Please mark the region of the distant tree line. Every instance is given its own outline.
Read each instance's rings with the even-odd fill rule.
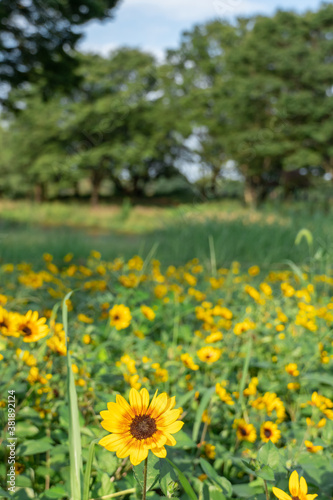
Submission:
[[[92,205],[98,203],[102,187],[107,181],[119,195],[143,196],[152,181],[168,182],[183,176],[184,164],[188,172],[201,166],[205,174],[199,184],[202,189],[214,194],[230,166],[244,182],[244,198],[249,203],[260,203],[279,185],[287,193],[311,185],[311,174],[328,179],[333,176],[333,4],[323,4],[318,11],[301,14],[279,11],[272,17],[259,16],[239,19],[233,23],[221,20],[195,26],[191,31],[183,33],[179,48],[168,51],[162,64],[157,62],[153,55],[136,49],[124,48],[113,51],[108,58],[91,54],[71,53],[75,64],[68,67],[59,65],[58,81],[66,81],[66,70],[70,71],[68,80],[74,82],[64,94],[63,85],[55,85],[51,92],[45,92],[47,79],[40,68],[40,78],[31,70],[34,76],[10,91],[1,115],[0,194],[8,197],[33,196],[40,201],[50,196],[50,187],[55,197],[67,190],[79,197],[82,182],[88,182]],[[111,7],[116,2],[103,2]]]

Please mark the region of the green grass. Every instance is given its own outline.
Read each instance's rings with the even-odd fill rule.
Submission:
[[[98,249],[107,260],[121,255],[126,259],[135,254],[146,255],[156,245],[155,256],[165,264],[180,265],[195,257],[209,263],[210,257],[209,238],[213,238],[217,265],[227,265],[236,259],[245,265],[259,264],[267,268],[273,265],[281,266],[286,259],[299,263],[305,263],[309,257],[309,249],[305,240],[295,247],[295,237],[300,229],[305,228],[310,230],[314,238],[313,252],[318,249],[327,256],[332,256],[333,238],[333,214],[325,215],[304,205],[282,206],[276,211],[269,207],[259,211],[246,209],[236,202],[217,202],[200,205],[182,205],[170,208],[154,207],[133,207],[125,219],[121,207],[103,206],[94,210],[87,206],[50,203],[40,206],[22,202],[0,205],[0,258],[2,262],[17,262],[22,261],[39,263],[43,252],[49,252],[57,259],[61,259],[69,252],[73,252],[77,258],[86,257],[92,249]]]

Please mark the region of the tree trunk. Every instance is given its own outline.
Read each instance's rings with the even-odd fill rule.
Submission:
[[[34,185],[34,201],[37,203],[42,203],[44,200],[45,202],[46,194],[46,183],[44,182],[40,182]]]
[[[100,172],[98,171],[94,171],[91,178],[92,188],[91,196],[90,200],[91,206],[96,207],[99,203],[99,191],[101,183],[103,178]]]

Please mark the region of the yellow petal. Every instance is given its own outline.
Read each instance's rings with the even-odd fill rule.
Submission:
[[[164,446],[160,448],[153,448],[152,451],[154,455],[160,458],[165,458],[167,454],[165,447]]]
[[[172,410],[167,413],[163,413],[160,417],[156,419],[157,421],[157,425],[161,425],[166,426],[174,422],[179,418],[181,410],[177,409],[173,410]]]
[[[132,447],[130,455],[130,460],[133,466],[138,465],[148,456],[148,451],[147,449],[143,447],[143,445],[142,441],[137,441],[134,447]]]
[[[298,471],[294,470],[289,479],[289,490],[292,497],[298,497],[299,491],[299,477],[297,472]]]
[[[117,453],[118,454],[116,454],[118,458],[125,458],[130,454],[132,450],[133,444],[135,440],[134,438],[133,438],[124,443],[124,446],[118,448]]]
[[[176,399],[174,395],[173,397],[169,398],[168,401],[167,405],[165,409],[165,411],[167,411],[173,409],[176,403]]]
[[[107,449],[111,451],[116,451],[118,447],[122,445],[122,443],[125,443],[131,436],[129,433],[127,434],[120,434],[122,435],[116,434],[111,434],[106,436],[99,441],[99,444],[103,446]]]
[[[129,432],[130,426],[129,428],[129,424],[124,424],[113,420],[108,419],[102,421],[101,424],[104,429],[112,433],[121,434],[123,434]]]
[[[176,441],[174,437],[171,434],[167,433],[166,434],[167,440],[165,444],[169,446],[174,446],[176,445]]]
[[[168,400],[166,393],[161,393],[156,399],[154,404],[153,406],[152,402],[147,412],[147,414],[156,419],[158,418],[160,414],[162,414],[167,404],[167,398]]]
[[[305,479],[303,478],[305,477],[301,477],[300,479],[299,486],[299,494],[303,496],[305,496],[307,495],[308,487]]]
[[[142,411],[142,401],[141,397],[139,393],[136,389],[132,388],[131,389],[129,395],[129,399],[131,406],[134,411],[136,415],[140,415]]]
[[[173,434],[179,432],[183,426],[184,424],[185,423],[181,421],[177,421],[171,424],[166,427],[165,432],[170,433],[168,434]]]
[[[282,490],[278,488],[274,487],[273,486],[272,490],[275,496],[280,500],[292,500],[290,496]]]
[[[116,403],[119,404],[133,419],[135,416],[135,414],[133,410],[126,400],[120,395],[117,395],[116,398]]]
[[[143,388],[142,390],[141,388],[140,394],[142,401],[142,412],[143,414],[146,413],[147,410],[149,405],[149,394],[147,390],[148,389]]]
[[[306,495],[306,500],[314,500],[314,498],[315,498],[319,495],[317,494],[310,494]]]
[[[126,409],[118,404],[113,402],[109,402],[107,405],[108,409],[109,412],[111,417],[117,416],[118,417],[125,418],[131,421],[133,417],[132,418],[132,414],[128,413]]]

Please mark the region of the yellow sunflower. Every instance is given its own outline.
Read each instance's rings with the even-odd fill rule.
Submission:
[[[261,425],[260,432],[260,436],[262,441],[266,443],[266,442],[270,441],[273,443],[277,443],[281,437],[281,433],[276,423],[270,421],[266,421]]]
[[[99,443],[110,451],[116,451],[118,459],[130,456],[130,460],[133,465],[137,465],[147,458],[149,449],[156,456],[162,458],[166,456],[165,445],[174,446],[177,440],[171,435],[182,429],[183,423],[178,420],[182,409],[173,409],[175,405],[175,397],[169,398],[165,392],[157,396],[157,390],[149,406],[149,392],[144,388],[139,392],[132,387],[129,396],[130,405],[121,395],[116,395],[116,403],[108,403],[108,410],[101,412],[103,428],[112,433],[100,439]]]
[[[297,471],[295,470],[291,475],[289,481],[289,487],[290,495],[289,495],[279,488],[273,487],[272,490],[275,496],[280,500],[312,500],[318,496],[317,494],[307,494],[308,487],[306,481],[303,477],[299,478]]]
[[[121,304],[122,305],[116,305],[111,309],[109,313],[110,317],[110,322],[111,326],[115,326],[117,330],[121,330],[127,328],[130,324],[132,318],[131,313],[129,308]]]
[[[197,351],[197,355],[201,361],[208,363],[206,364],[211,364],[217,361],[220,357],[222,353],[222,350],[218,348],[215,348],[211,346],[206,346],[208,347],[203,347],[199,350]]]
[[[236,433],[237,437],[240,441],[244,441],[253,442],[256,440],[257,436],[256,430],[254,426],[252,424],[248,423],[243,419],[236,419],[234,422],[233,427],[236,428]]]
[[[45,337],[49,333],[49,328],[46,324],[46,318],[44,317],[39,318],[38,312],[36,311],[29,310],[25,316],[21,316],[17,324],[17,330],[23,337],[23,342],[34,342],[39,340]]]
[[[17,337],[20,335],[17,331],[16,323],[19,316],[17,313],[13,313],[9,312],[5,309],[0,306],[0,334],[4,335],[5,336],[10,336]]]

